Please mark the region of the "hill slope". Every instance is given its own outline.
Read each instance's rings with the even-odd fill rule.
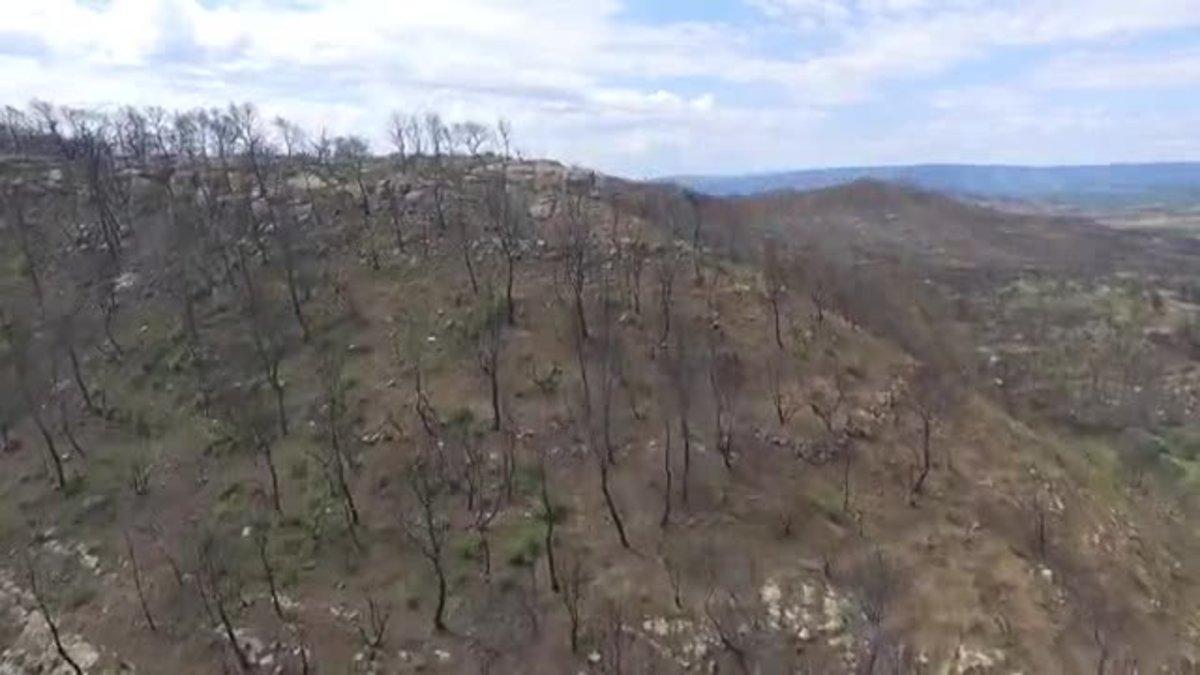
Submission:
[[[805,192],[778,192],[721,201],[715,205],[713,217],[720,221],[722,212],[729,212],[737,222],[756,221],[790,239],[820,240],[824,246],[854,247],[880,255],[918,256],[921,268],[1008,272],[1037,269],[1048,272],[1109,273],[1186,268],[1200,253],[1200,247],[1193,239],[1162,233],[1112,229],[1087,218],[1016,214],[953,199],[938,193],[872,180],[859,180],[848,184]]]
[[[1085,672],[1185,667],[1196,662],[1199,558],[1187,501],[1175,498],[1150,467],[1128,481],[1112,435],[1084,435],[1053,417],[1012,405],[975,370],[976,325],[925,279],[946,266],[972,273],[972,300],[994,300],[1020,270],[1076,274],[1058,260],[1073,250],[1101,261],[1087,270],[1108,282],[1123,270],[1121,251],[1157,261],[1153,241],[1099,230],[1081,220],[1047,234],[1042,219],[1013,218],[931,195],[873,183],[765,200],[706,200],[661,186],[629,184],[546,162],[518,162],[493,156],[417,157],[403,164],[367,158],[256,158],[247,152],[236,162],[155,160],[92,183],[84,165],[60,161],[5,168],[0,285],[6,471],[0,477],[2,666],[18,672],[63,665],[46,619],[62,632],[65,651],[91,672],[207,672],[260,670],[338,672]],[[1104,402],[1125,381],[1104,373]],[[1183,454],[1160,460],[1191,470]]]
[[[1044,203],[1087,211],[1098,211],[1126,208],[1144,209],[1154,207],[1186,208],[1200,205],[1200,163],[1159,163],[1082,166],[1036,167],[992,165],[939,164],[902,166],[833,168],[759,174],[723,176],[682,176],[665,179],[708,194],[724,196],[747,195],[780,190],[807,190],[840,185],[863,179],[874,179],[967,197]]]

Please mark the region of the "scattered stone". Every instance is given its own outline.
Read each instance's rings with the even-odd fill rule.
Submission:
[[[131,271],[127,271],[118,276],[113,283],[113,287],[115,291],[120,292],[125,291],[135,286],[139,280],[139,276],[135,273]]]
[[[986,671],[1002,664],[1006,658],[1004,653],[997,649],[973,649],[960,644],[955,651],[950,670],[958,675],[965,675],[969,673]]]
[[[0,569],[0,621],[14,628],[19,628],[19,632],[0,653],[0,675],[21,675],[29,673],[46,673],[50,675],[71,675],[72,671],[59,657],[49,626],[36,608],[36,601],[30,593],[16,584],[7,570]],[[85,672],[94,667],[100,661],[100,652],[78,635],[61,631],[61,638],[65,648]]]

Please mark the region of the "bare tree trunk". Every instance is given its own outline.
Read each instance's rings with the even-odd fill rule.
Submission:
[[[670,302],[670,295],[665,294],[660,297],[661,305],[662,327],[660,338],[660,343],[665,344],[670,335],[671,323]]]
[[[1046,507],[1044,506],[1040,497],[1036,497],[1033,505],[1034,513],[1035,539],[1038,555],[1041,560],[1045,561],[1047,555],[1048,539]]]
[[[34,597],[39,610],[49,629],[56,649],[60,657],[72,670],[77,675],[84,675],[84,672],[80,666],[67,651],[62,641],[59,629],[50,612],[47,604],[38,586],[36,576],[31,563],[29,563],[29,577],[31,593]]]
[[[298,291],[295,276],[295,272],[291,263],[285,261],[285,272],[288,291],[293,313],[301,330],[302,336],[302,340],[307,344],[310,340],[310,330],[305,316],[303,310]]]
[[[555,559],[554,529],[556,524],[556,516],[549,493],[548,480],[544,456],[539,463],[540,491],[540,497],[546,520],[545,543],[548,571],[552,590],[555,594],[560,592],[560,587]]]
[[[444,199],[444,189],[442,186],[440,176],[435,181],[432,192],[434,201],[436,222],[439,233],[445,233],[447,229]]]
[[[136,558],[135,551],[132,540],[127,530],[124,534],[134,582],[140,605],[148,626],[152,632],[157,632],[157,626],[149,609],[148,603],[145,595],[139,566]]]
[[[603,366],[605,370],[602,380],[602,399],[601,414],[603,423],[602,434],[606,462],[610,465],[615,465],[615,446],[612,439],[611,416],[612,380],[609,360],[611,356],[611,346],[606,344],[604,362]],[[609,331],[608,326],[605,333]]]
[[[181,272],[183,286],[182,291],[183,319],[184,329],[188,336],[188,349],[196,379],[196,384],[201,400],[202,412],[207,416],[211,410],[211,397],[209,389],[207,367],[195,312],[195,304],[186,269]]]
[[[680,422],[684,453],[683,454],[683,474],[681,484],[681,493],[682,501],[685,507],[689,504],[689,480],[691,460],[691,442],[689,425],[686,410],[681,416]]]
[[[581,561],[576,554],[568,569],[566,583],[560,596],[570,621],[570,647],[573,654],[578,654],[583,604],[584,588],[584,574]]]
[[[492,415],[492,431],[501,431],[502,418],[499,375],[500,359],[503,346],[501,318],[493,314],[494,310],[489,301],[488,314],[478,353],[478,365],[489,380]]]
[[[196,385],[200,398],[200,402],[201,412],[206,416],[211,415],[212,403],[210,388],[208,383],[207,368],[204,362],[204,356],[202,350],[193,345],[189,349],[190,356],[193,362],[193,367],[196,378]]]
[[[283,515],[278,474],[274,460],[273,451],[269,442],[265,439],[258,439],[260,450],[268,470],[271,483],[272,493],[272,501],[273,507],[277,514],[281,516]]]
[[[491,554],[490,541],[486,529],[479,529],[480,542],[480,546],[483,557],[484,567],[484,578],[485,582],[490,584],[492,567],[491,562]]]
[[[309,649],[305,644],[301,643],[298,649],[299,655],[301,661],[302,675],[309,675],[311,671],[311,668],[309,660]]]
[[[444,619],[448,588],[446,576],[442,565],[438,563],[435,567],[438,585],[437,594],[437,602],[434,619],[434,626],[436,631],[443,633],[447,631]]]
[[[505,289],[506,315],[508,326],[516,326],[515,311],[514,286],[515,269],[514,268],[515,264],[514,257],[515,253],[508,253],[506,256],[506,282]]]
[[[67,482],[61,457],[58,452],[53,437],[32,400],[27,394],[27,402],[31,412],[31,416],[44,442],[46,451],[51,460],[56,479],[57,485],[60,490],[66,490]]]
[[[516,445],[517,435],[515,430],[510,430],[507,434],[506,442],[504,451],[502,455],[502,467],[504,495],[508,503],[512,502],[514,495],[516,464]]]
[[[774,335],[777,346],[779,350],[783,350],[784,346],[782,336],[780,310],[778,297],[772,295],[771,299],[771,303],[773,318]]]
[[[590,426],[590,421],[592,413],[591,394],[590,383],[588,373],[586,354],[586,336],[580,331],[575,334],[575,347],[576,357],[580,372],[580,379],[582,400],[584,415]]]
[[[266,532],[262,532],[257,535],[257,541],[256,541],[260,562],[264,572],[264,576],[267,582],[273,608],[277,616],[281,620],[286,621],[285,615],[280,602],[273,568],[271,565],[268,550],[268,540]]]
[[[672,445],[671,426],[669,418],[665,421],[664,470],[665,485],[663,496],[663,510],[660,522],[660,527],[666,528],[670,525],[672,483],[673,479],[672,468]]]
[[[429,472],[436,470],[425,464],[416,466],[410,478],[412,490],[420,505],[420,523],[414,526],[405,523],[406,533],[411,540],[418,545],[422,554],[430,564],[437,579],[437,601],[433,621],[435,631],[440,633],[447,631],[444,618],[448,592],[448,588],[443,551],[448,525],[440,523],[437,515],[439,494],[442,489],[440,476],[436,478],[437,484],[431,481]]]
[[[921,471],[912,489],[912,494],[914,498],[921,495],[923,490],[923,486],[931,470],[931,446],[932,420],[927,416],[922,415],[922,466]]]
[[[574,305],[578,328],[583,340],[588,340],[590,336],[584,308],[584,304],[581,290],[577,290],[574,295]]]
[[[393,226],[394,237],[396,243],[397,251],[402,254],[405,252],[402,211],[398,201],[394,186],[389,188],[388,199],[388,204]]]
[[[718,354],[714,345],[711,355],[709,366],[709,381],[712,389],[715,406],[716,438],[716,446],[727,471],[731,471],[733,464],[733,437],[734,433],[732,416],[728,409],[727,392],[723,391],[723,386],[718,373]]]
[[[275,397],[277,417],[281,433],[284,437],[288,436],[289,431],[285,403],[283,386],[279,379],[276,366],[269,378],[269,383],[273,391]]]
[[[601,488],[609,514],[612,519],[620,541],[622,546],[626,549],[632,549],[627,536],[622,518],[616,506],[610,490],[609,481],[609,463],[602,457],[597,457],[600,470]]]
[[[71,426],[66,402],[64,398],[59,397],[59,409],[62,431],[74,451],[81,457],[86,458],[88,455],[79,442],[74,434]]]
[[[1108,643],[1106,638],[1099,627],[1093,627],[1093,638],[1097,646],[1099,652],[1097,664],[1097,675],[1106,675],[1108,662],[1110,657]]]
[[[422,372],[418,363],[414,376],[415,401],[414,407],[424,429],[430,440],[436,442],[440,440],[440,433],[441,425],[435,410],[424,390]]]
[[[13,230],[16,234],[25,264],[24,268],[32,289],[40,314],[45,314],[44,293],[38,259],[34,251],[34,245],[30,238],[30,228],[25,216],[18,192],[14,190],[10,199],[12,216],[14,224]]]
[[[470,250],[470,241],[467,237],[464,224],[460,245],[462,256],[466,270],[467,270],[472,292],[475,296],[479,294],[479,287]]]
[[[360,520],[359,512],[345,474],[345,469],[344,460],[338,450],[333,459],[336,465],[335,474],[338,484],[341,493],[349,516],[350,524],[355,526],[359,524]]]
[[[155,535],[155,543],[170,567],[178,589],[181,590],[186,586],[184,574],[178,562],[165,545],[157,533]]]
[[[251,671],[251,664],[242,646],[238,641],[236,631],[226,608],[224,595],[219,585],[218,575],[212,559],[211,541],[206,541],[201,544],[199,555],[199,562],[200,570],[197,581],[197,587],[211,616],[214,610],[230,647],[234,654],[240,669],[244,672]],[[204,592],[206,584],[211,592],[212,597],[208,599],[208,593]]]
[[[226,609],[224,600],[219,590],[214,590],[214,605],[227,640],[236,658],[239,665],[244,672],[251,670],[251,665],[245,652],[237,638],[236,632],[229,617]]]
[[[100,414],[100,410],[94,403],[90,393],[82,375],[80,364],[77,353],[73,344],[67,343],[67,349],[68,355],[71,366],[73,378],[80,392],[85,404],[86,409],[93,414]]]
[[[842,449],[844,457],[843,476],[843,511],[850,512],[851,476],[851,468],[853,457],[852,444],[848,443]]]
[[[343,452],[340,432],[344,403],[344,395],[341,390],[340,374],[339,366],[334,365],[323,375],[329,380],[325,383],[326,389],[326,405],[328,409],[327,428],[330,455],[328,468],[342,498],[347,517],[347,524],[353,537],[355,535],[355,527],[360,523],[360,516],[346,474],[346,459]]]
[[[117,360],[124,359],[124,351],[113,333],[113,322],[115,317],[117,306],[114,293],[111,289],[111,284],[110,289],[106,292],[107,297],[101,301],[103,316],[102,327],[106,339]]]
[[[282,349],[277,347],[271,342],[266,330],[261,324],[262,312],[258,295],[249,267],[249,261],[239,247],[237,251],[245,289],[245,308],[254,346],[264,377],[274,393],[276,401],[276,410],[281,436],[286,437],[289,433],[284,396],[284,387],[279,374],[279,370],[282,359]]]

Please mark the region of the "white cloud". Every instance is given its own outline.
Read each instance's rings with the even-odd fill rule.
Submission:
[[[849,20],[853,15],[853,9],[850,3],[840,0],[747,0],[750,4],[772,17],[802,21],[803,27],[812,28],[827,24]]]
[[[1078,52],[1054,59],[1040,68],[1033,80],[1037,85],[1049,89],[1125,90],[1155,88],[1200,87],[1200,48],[1189,48],[1148,55],[1106,52]]]
[[[712,25],[684,22],[650,27],[619,21],[620,4],[612,0],[578,3],[553,0],[446,0],[436,3],[395,2],[391,0],[319,0],[302,7],[277,7],[260,0],[206,7],[197,0],[116,0],[104,5],[81,5],[71,0],[47,0],[42,5],[0,6],[0,24],[12,45],[23,39],[21,53],[0,47],[0,99],[18,103],[34,96],[72,104],[156,103],[175,107],[252,99],[269,114],[279,112],[335,131],[358,130],[379,138],[388,110],[437,108],[452,117],[511,118],[533,152],[560,151],[567,159],[607,163],[607,168],[629,170],[652,152],[656,143],[672,144],[678,137],[665,130],[705,124],[703,117],[738,114],[718,107],[712,91],[683,92],[652,81],[675,78],[701,78],[718,82],[765,82],[778,87],[791,65],[758,57],[743,48],[740,37]],[[593,127],[638,140],[624,145],[644,151],[624,158],[604,151],[580,152],[585,143],[566,144],[553,134],[594,135]]]
[[[825,14],[854,17],[839,23],[840,46],[803,64],[794,84],[799,91],[815,94],[830,103],[862,100],[879,82],[896,77],[925,77],[938,74],[997,50],[1046,45],[1059,46],[1127,38],[1151,32],[1200,26],[1200,2],[1190,0],[911,0],[750,0],[794,8],[797,28],[804,31],[811,29],[811,6],[838,5],[838,11],[822,10]]]
[[[635,23],[622,12],[629,0],[412,0],[230,0],[214,6],[197,0],[44,0],[0,4],[0,102],[21,103],[34,96],[70,104],[158,104],[176,108],[251,99],[267,114],[284,114],[307,124],[380,137],[389,110],[438,109],[451,118],[512,119],[525,150],[639,175],[670,171],[766,168],[866,160],[905,148],[914,160],[931,153],[916,136],[904,147],[894,130],[839,126],[839,106],[891,106],[878,98],[881,86],[894,81],[931,81],[962,64],[1026,46],[1080,49],[1200,24],[1200,1],[1183,0],[744,0],[756,12],[733,23],[690,21]],[[1023,95],[1036,97],[1039,87],[1119,88],[1129,81],[1193,82],[1200,57],[1194,52],[1180,64],[1148,58],[1088,74],[1089,52],[1053,59]],[[993,107],[974,109],[979,117],[1014,120],[1044,102],[1006,103],[993,95]],[[944,92],[930,102],[948,116],[953,94]]]

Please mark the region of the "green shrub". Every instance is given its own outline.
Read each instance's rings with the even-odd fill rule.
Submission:
[[[499,542],[505,560],[514,567],[527,567],[533,565],[541,555],[544,535],[544,529],[541,523],[536,521],[525,520],[504,532],[500,533]]]

